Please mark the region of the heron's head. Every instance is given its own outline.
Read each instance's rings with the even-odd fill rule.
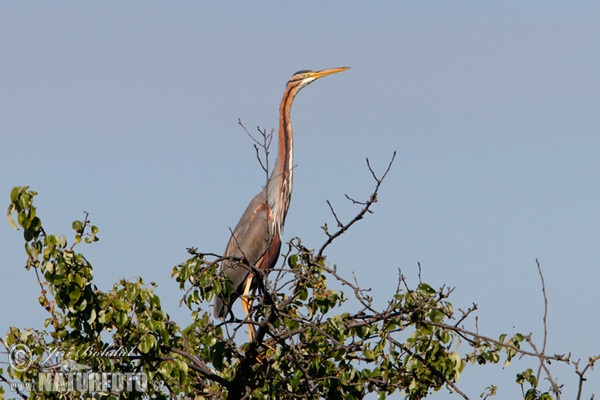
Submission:
[[[351,67],[337,67],[339,68],[334,68],[316,71],[308,70],[301,70],[292,75],[288,83],[295,83],[299,82],[300,89],[301,88],[318,79],[325,76],[344,71]]]

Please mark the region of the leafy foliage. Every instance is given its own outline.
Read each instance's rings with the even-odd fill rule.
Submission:
[[[65,235],[46,234],[33,202],[36,193],[26,187],[16,187],[11,191],[8,215],[10,224],[23,229],[27,270],[33,270],[40,285],[39,303],[48,313],[44,331],[12,327],[2,342],[8,353],[18,345],[29,348],[27,367],[9,365],[6,378],[0,369],[0,378],[7,383],[10,379],[29,384],[27,392],[18,390],[16,394],[33,399],[68,399],[81,394],[68,389],[49,392],[39,385],[39,374],[49,371],[69,371],[72,365],[85,367],[94,372],[144,374],[148,384],[137,391],[124,391],[110,386],[92,394],[96,399],[149,397],[155,399],[180,398],[278,399],[307,398],[353,399],[377,392],[380,398],[399,393],[409,399],[420,399],[444,387],[464,398],[469,398],[458,387],[459,378],[468,364],[509,363],[517,356],[535,357],[544,365],[551,360],[568,361],[564,356],[549,356],[536,350],[529,336],[517,333],[492,339],[464,328],[477,306],[457,314],[449,300],[453,290],[445,287],[436,289],[422,281],[412,289],[400,274],[396,293],[384,309],[376,310],[368,291],[340,276],[323,255],[324,246],[317,252],[303,246],[299,238],[291,241],[283,264],[263,278],[264,283],[249,317],[218,321],[213,318],[208,305],[216,295],[232,292],[231,282],[219,273],[218,264],[223,258],[189,249],[189,259],[173,268],[172,275],[183,291],[182,304],[189,308],[193,322],[182,330],[161,307],[160,299],[154,292],[155,284],[146,284],[142,278],[118,281],[109,292],[100,291],[93,283],[93,266],[79,250],[79,244],[92,244],[98,240],[99,228],[91,224],[86,213],[83,220],[73,222],[73,240],[69,242]],[[516,382],[522,386],[524,399],[547,399],[560,396],[560,389],[548,372],[549,391],[539,389],[539,375],[528,369],[517,375]],[[376,200],[380,179],[374,193],[356,218],[345,225],[337,220],[340,231],[328,235],[328,244],[362,217]],[[253,341],[246,343],[245,324],[252,324],[256,331]],[[337,311],[346,303],[358,304],[354,313]],[[482,394],[483,399],[493,396],[498,389],[491,385]],[[328,283],[333,280],[341,284],[344,290],[332,290]],[[532,344],[534,351],[525,351],[522,344]],[[244,265],[256,274],[262,274],[250,265]]]

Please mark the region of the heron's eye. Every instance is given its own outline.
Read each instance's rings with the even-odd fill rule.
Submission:
[[[302,75],[301,73],[301,78],[304,79],[308,77],[308,74],[307,73],[303,73]]]

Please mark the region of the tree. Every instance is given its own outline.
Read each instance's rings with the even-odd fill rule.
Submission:
[[[551,375],[549,362],[570,363],[570,356],[546,354],[545,344],[539,349],[528,334],[484,336],[471,327],[477,305],[457,313],[450,301],[453,289],[445,286],[437,289],[421,280],[413,288],[399,272],[397,290],[384,309],[375,309],[369,290],[342,276],[326,259],[326,248],[370,212],[377,201],[379,189],[393,164],[393,157],[386,171],[379,175],[367,164],[375,183],[373,192],[364,203],[351,199],[361,210],[348,222],[341,221],[330,204],[336,226],[334,232],[323,226],[327,239],[318,250],[306,248],[298,237],[289,242],[281,264],[266,276],[251,265],[244,265],[264,279],[249,319],[214,320],[208,305],[217,294],[232,292],[230,281],[219,273],[218,264],[224,259],[219,255],[190,248],[187,260],[173,268],[172,276],[179,282],[183,295],[182,302],[189,308],[193,321],[188,327],[181,327],[169,318],[154,290],[156,283],[146,284],[142,278],[117,281],[111,291],[103,292],[93,284],[93,267],[80,250],[82,245],[97,242],[99,230],[84,213],[83,220],[73,222],[74,238],[47,233],[34,205],[35,192],[27,187],[16,187],[10,192],[9,223],[22,228],[27,259],[26,268],[32,271],[40,285],[39,303],[48,313],[44,331],[11,327],[2,342],[10,361],[6,371],[0,370],[0,377],[19,397],[32,399],[105,398],[196,398],[260,399],[309,398],[352,399],[376,392],[381,399],[396,392],[409,399],[420,399],[445,387],[458,398],[469,398],[460,388],[459,379],[466,367],[491,363],[511,363],[518,357],[529,357],[539,360],[538,372],[528,369],[516,375],[525,399],[560,399],[561,387]],[[579,377],[579,399],[587,371],[594,366],[599,357],[591,357],[582,370],[576,362],[575,371]],[[246,343],[244,324],[253,324],[257,333],[252,342]],[[340,306],[350,299],[358,306],[353,313],[339,312]],[[490,385],[481,395],[482,399],[493,396],[497,388]],[[329,281],[338,281],[345,290],[330,289]],[[543,376],[548,384],[542,388],[540,382]]]

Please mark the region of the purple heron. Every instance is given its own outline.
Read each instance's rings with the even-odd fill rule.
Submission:
[[[293,162],[293,139],[290,113],[293,100],[300,90],[312,82],[322,77],[349,69],[348,66],[317,71],[301,70],[292,75],[287,84],[280,104],[279,115],[278,147],[277,158],[265,188],[253,198],[233,231],[223,257],[230,258],[222,262],[221,271],[228,276],[232,283],[233,292],[229,297],[217,296],[214,305],[214,313],[216,317],[223,319],[231,312],[232,305],[238,297],[242,297],[242,306],[247,316],[251,310],[251,301],[248,297],[249,292],[256,287],[256,278],[249,267],[236,259],[242,259],[259,270],[267,271],[276,264],[281,246],[281,235],[291,199]],[[250,339],[252,340],[253,330],[250,326]]]

